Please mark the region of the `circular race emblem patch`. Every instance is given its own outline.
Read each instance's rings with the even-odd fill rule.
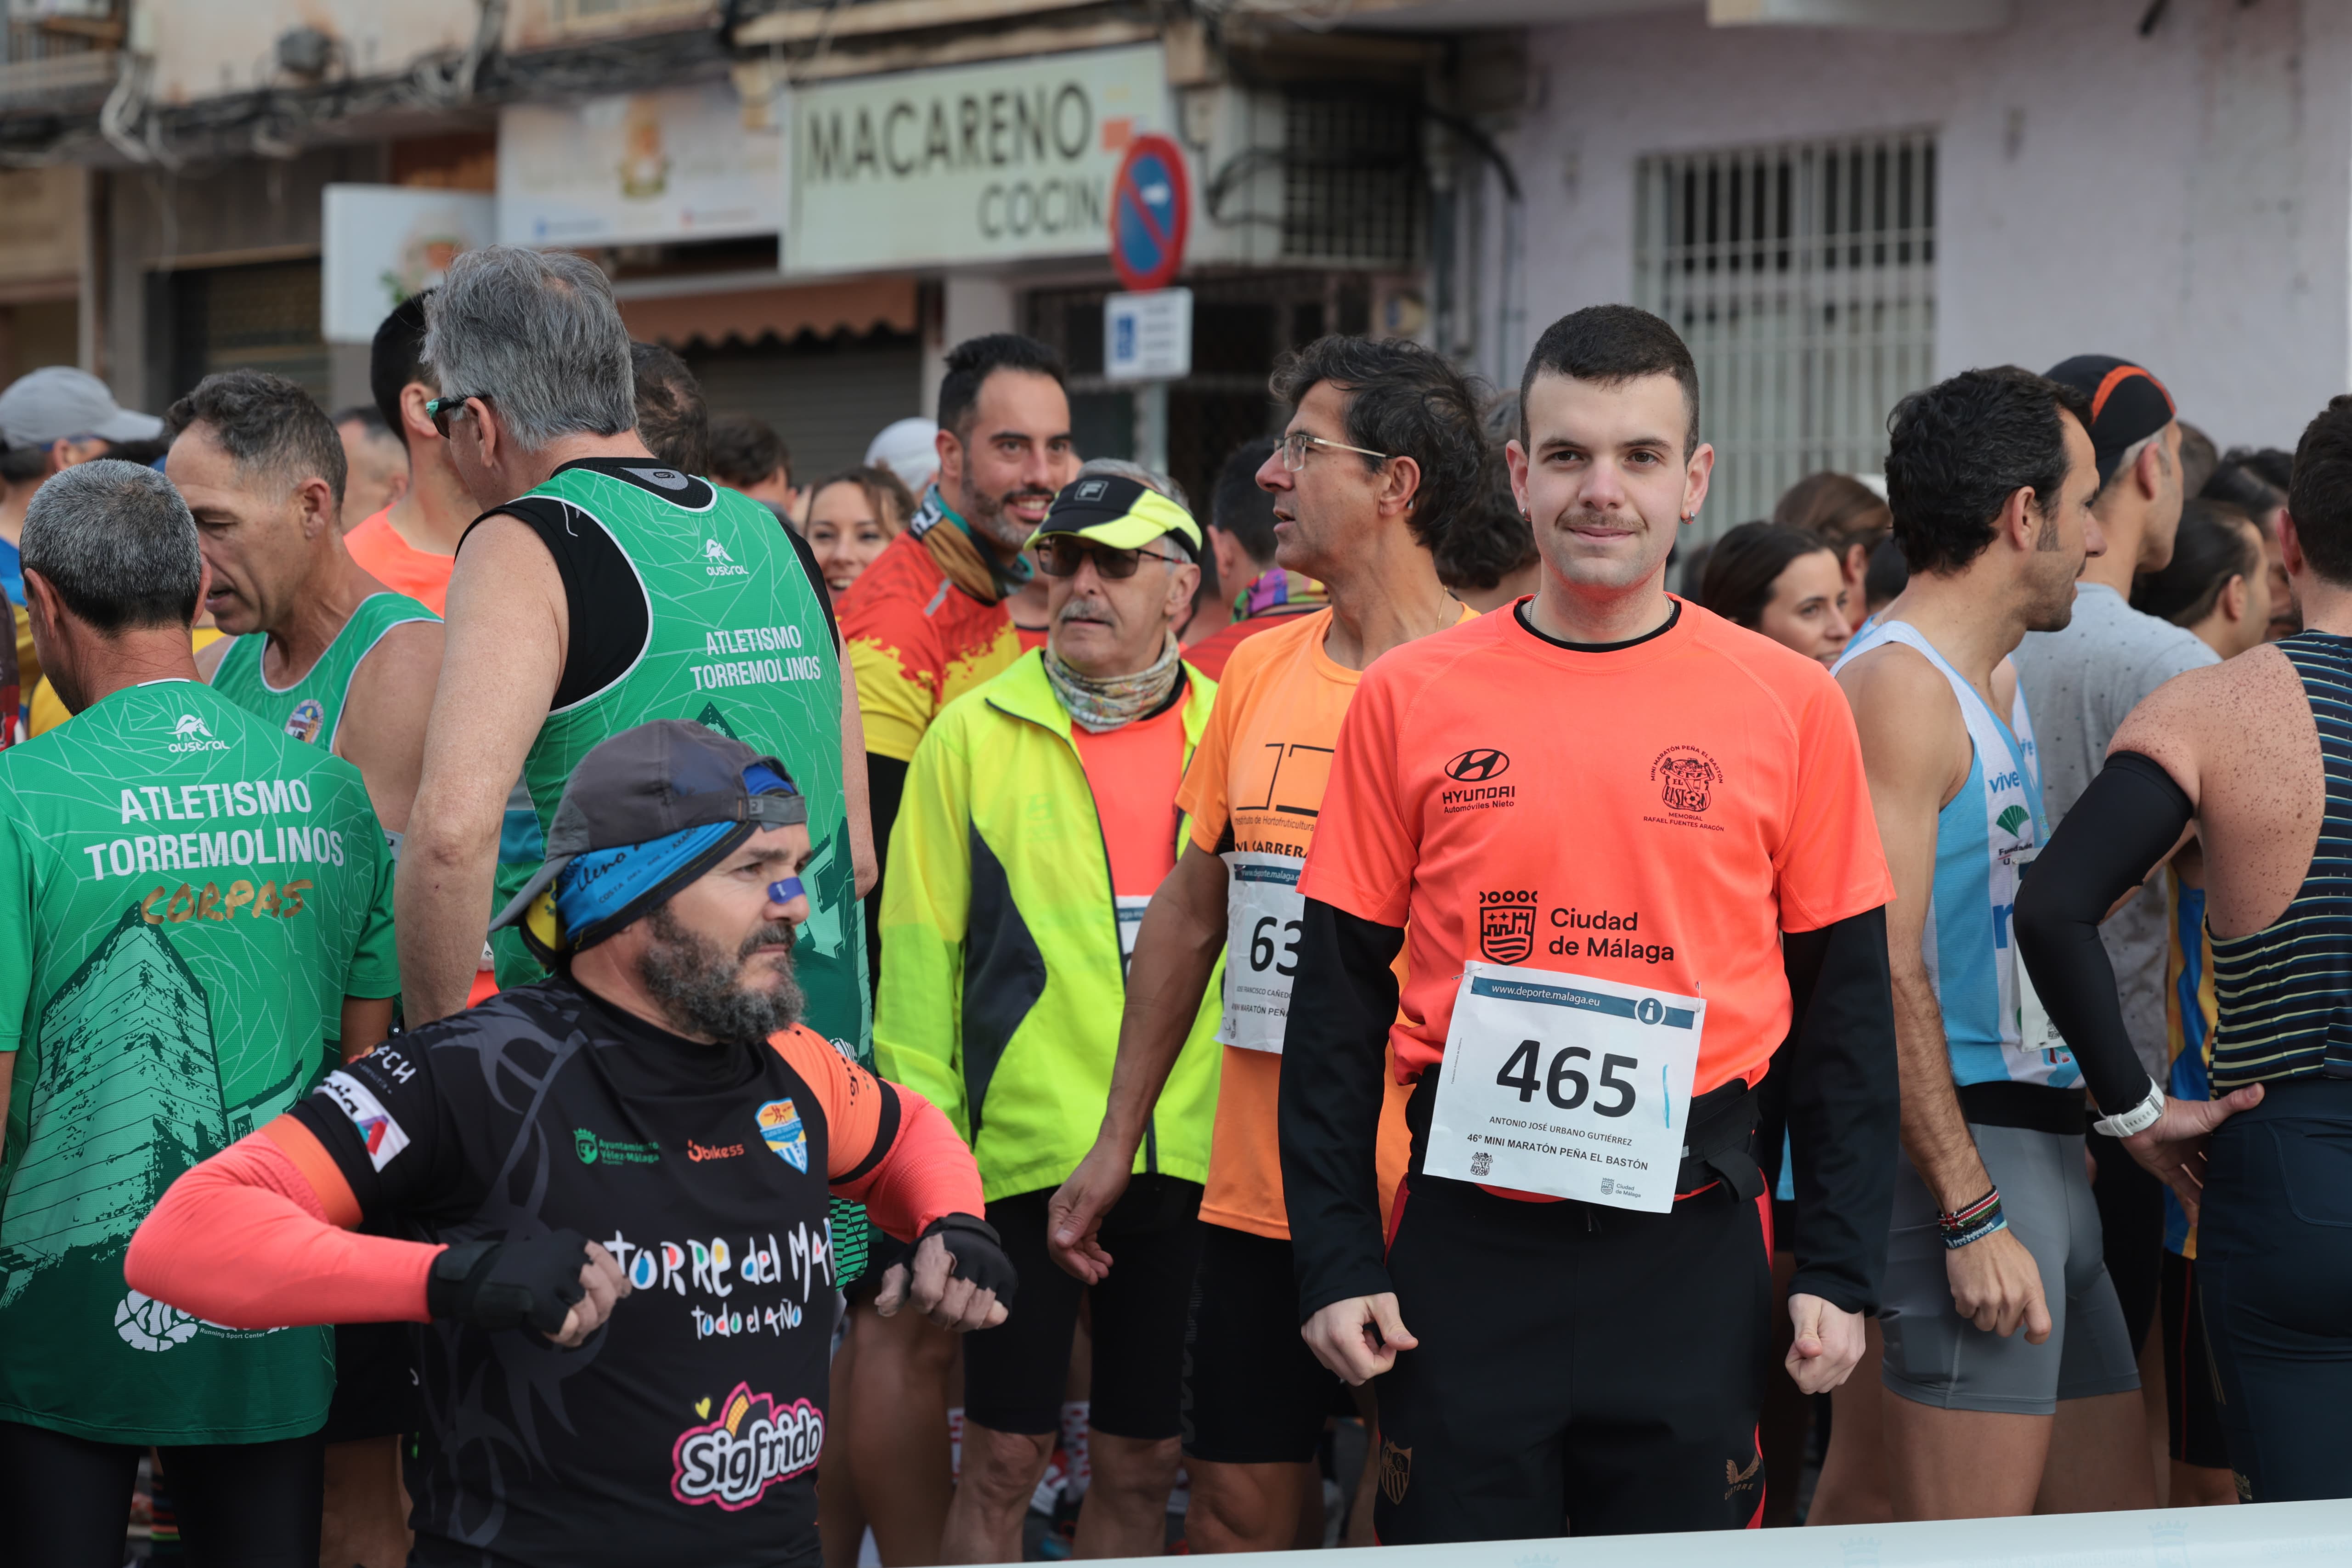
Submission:
[[[317,700],[306,698],[298,702],[288,719],[285,728],[287,735],[305,743],[314,742],[323,726],[323,707]]]
[[[146,1352],[163,1352],[184,1343],[195,1335],[201,1325],[200,1320],[132,1289],[117,1307],[113,1319],[118,1334],[134,1349]]]

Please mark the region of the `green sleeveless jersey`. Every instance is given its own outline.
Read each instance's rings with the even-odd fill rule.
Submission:
[[[131,1234],[177,1175],[274,1118],[324,1075],[343,996],[390,997],[400,986],[392,928],[392,863],[358,771],[193,681],[165,681],[118,690],[64,725],[0,754],[0,1050],[15,1053],[0,1171],[0,1416],[100,1441],[144,1445],[263,1441],[308,1434],[322,1424],[334,1380],[331,1330],[236,1331],[201,1321],[126,1288],[122,1262]]]
[[[803,875],[812,910],[794,948],[795,974],[807,997],[806,1022],[846,1055],[871,1066],[870,1021],[864,923],[848,837],[841,742],[844,674],[824,598],[774,512],[746,497],[644,460],[600,459],[568,465],[530,493],[503,507],[538,530],[573,590],[573,647],[590,632],[583,617],[608,612],[578,597],[605,539],[617,547],[635,582],[619,605],[647,623],[641,649],[595,691],[560,695],[527,756],[523,777],[541,840],[509,831],[503,837],[498,899],[502,906],[535,869],[566,780],[588,750],[614,733],[656,719],[695,720],[781,760],[807,800],[814,858]],[[836,1211],[836,1277],[852,1279],[863,1267],[866,1236],[852,1205]],[[500,987],[535,981],[545,973],[509,930],[495,940]]]
[[[245,709],[282,728],[291,738],[331,752],[342,721],[349,688],[359,664],[393,626],[412,622],[440,620],[427,606],[407,596],[385,590],[362,599],[332,643],[301,678],[283,689],[270,684],[262,670],[267,635],[254,632],[233,640],[212,675],[211,686]]]

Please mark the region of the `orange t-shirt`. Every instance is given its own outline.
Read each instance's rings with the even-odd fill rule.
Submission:
[[[1323,647],[1331,616],[1328,609],[1274,620],[1233,647],[1219,685],[1218,698],[1177,801],[1192,816],[1192,837],[1196,852],[1250,856],[1277,870],[1297,870],[1315,836],[1334,748],[1362,675],[1333,661]],[[1207,1182],[1200,1213],[1210,1223],[1275,1239],[1289,1238],[1278,1140],[1279,1053],[1232,1044],[1235,986],[1249,984],[1247,952],[1227,952],[1226,1040]],[[1382,1213],[1409,1163],[1410,1141],[1402,1115],[1407,1096],[1391,1079],[1378,1145]]]
[[[1181,819],[1175,795],[1184,769],[1184,693],[1180,691],[1175,700],[1157,714],[1098,734],[1073,722],[1071,732],[1097,807],[1108,859],[1114,894],[1119,907],[1123,953],[1131,953],[1141,909],[1174,866]]]
[[[1411,1081],[1442,1058],[1465,959],[1475,957],[1705,997],[1708,1003],[1692,1094],[1761,1076],[1791,1022],[1780,933],[1817,930],[1892,899],[1852,712],[1822,666],[1682,600],[1677,619],[1663,633],[1614,651],[1565,649],[1528,631],[1510,606],[1389,653],[1368,672],[1339,741],[1320,825],[1301,885],[1306,895],[1366,920],[1407,929],[1409,976],[1391,1037],[1398,1076]]]
[[[1011,667],[1023,650],[1008,608],[1003,602],[984,603],[954,586],[918,534],[904,531],[890,542],[836,604],[840,630],[854,673],[867,752],[905,762],[945,704]]]
[[[389,523],[389,506],[355,525],[343,539],[350,554],[365,571],[393,590],[421,602],[437,615],[445,615],[447,589],[456,557],[415,550]]]

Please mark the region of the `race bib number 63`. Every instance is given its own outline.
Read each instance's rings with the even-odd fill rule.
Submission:
[[[1538,969],[1469,962],[1457,994],[1423,1166],[1431,1174],[1647,1212],[1667,1212],[1673,1205],[1703,1026],[1706,1002],[1601,979]]]

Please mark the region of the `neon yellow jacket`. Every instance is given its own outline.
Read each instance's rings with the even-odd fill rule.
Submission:
[[[1066,712],[1055,697],[1034,650],[994,679],[947,705],[914,751],[891,840],[880,917],[884,957],[873,1038],[879,1072],[938,1104],[974,1150],[989,1200],[1059,1185],[1093,1143],[1104,1115],[1125,998],[1124,966],[1108,851]],[[1219,1078],[1222,959],[1155,1110],[1134,1169],[1205,1182]],[[1215,684],[1188,666],[1183,725],[1188,763],[1213,706]]]

